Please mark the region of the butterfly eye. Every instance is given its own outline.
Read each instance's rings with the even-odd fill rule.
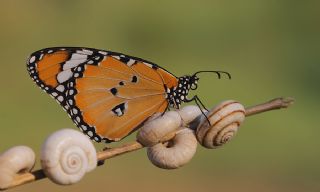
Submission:
[[[191,88],[191,90],[196,90],[198,87],[199,86],[195,83],[192,83]]]

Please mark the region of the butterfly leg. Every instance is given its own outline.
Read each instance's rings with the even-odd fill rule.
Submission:
[[[188,102],[195,101],[196,104],[199,108],[201,112],[205,117],[207,121],[209,124],[210,126],[211,124],[207,116],[203,110],[201,109],[206,109],[204,110],[209,111],[204,105],[198,97],[196,94],[195,96],[192,96],[194,97],[190,99],[186,99],[185,102]]]

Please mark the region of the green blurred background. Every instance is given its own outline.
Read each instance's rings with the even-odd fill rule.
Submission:
[[[155,167],[149,162],[144,150],[112,159],[103,166],[90,173],[78,184],[66,187],[58,186],[46,180],[16,188],[10,191],[86,191],[90,190],[117,191],[220,191],[320,191],[320,150],[319,128],[320,64],[320,1],[258,0],[228,1],[219,0],[209,1],[154,1],[148,0],[128,1],[70,1],[2,0],[0,6],[0,42],[1,70],[0,119],[1,123],[0,152],[10,147],[22,144],[30,146],[39,154],[41,144],[50,133],[61,128],[75,127],[60,106],[34,84],[27,74],[25,63],[28,55],[39,49],[52,46],[84,46],[121,52],[155,62],[178,76],[193,73],[199,70],[225,70],[232,74],[233,80],[218,80],[211,74],[202,74],[197,93],[208,108],[225,99],[235,99],[247,106],[266,101],[279,96],[293,96],[297,102],[289,109],[270,112],[248,118],[233,141],[218,150],[207,150],[199,146],[196,156],[188,165],[177,170],[162,170]],[[133,135],[124,141],[134,140]],[[98,144],[98,149],[102,148],[104,144]]]

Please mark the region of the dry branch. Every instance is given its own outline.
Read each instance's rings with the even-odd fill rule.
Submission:
[[[259,104],[245,109],[245,116],[249,116],[276,109],[286,108],[292,104],[294,100],[292,99],[294,98],[276,98],[265,103]],[[134,141],[134,142],[122,145],[122,146],[111,148],[109,148],[103,151],[97,153],[97,158],[99,161],[103,161],[123,154],[138,150],[144,147],[142,144],[137,141]],[[43,170],[40,169],[29,173],[22,173],[18,175],[7,189],[11,188],[28,183],[46,178],[46,176],[43,171]],[[0,189],[1,190],[6,190],[4,189]]]

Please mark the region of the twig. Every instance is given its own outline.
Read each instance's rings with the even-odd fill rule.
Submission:
[[[138,142],[139,141],[134,141],[134,142],[122,145],[123,146],[112,148],[110,148],[101,152],[98,152],[97,155],[98,160],[101,161],[115,157],[129,152],[135,151],[139,149],[143,148],[143,145]]]
[[[287,98],[281,97],[280,98],[276,98],[265,103],[256,105],[251,107],[246,108],[245,114],[247,115],[245,116],[249,116],[272,110],[284,108],[290,107],[289,106],[294,103],[294,99],[290,97],[285,97]]]
[[[265,103],[246,108],[246,116],[249,116],[276,109],[286,108],[292,104],[294,100],[293,98],[276,98]],[[134,141],[134,142],[122,145],[122,146],[117,147],[113,148],[109,148],[106,150],[97,153],[97,157],[99,161],[103,161],[123,154],[138,150],[144,147],[144,146],[137,141]],[[41,170],[37,170],[30,173],[24,173],[17,176],[10,186],[7,188],[12,188],[21,185],[35,181],[46,178],[46,176],[43,171],[44,170],[39,169]]]

